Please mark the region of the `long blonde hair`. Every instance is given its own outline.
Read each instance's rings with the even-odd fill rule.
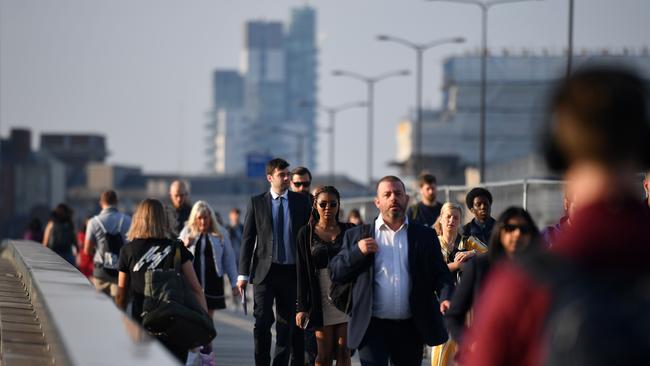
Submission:
[[[449,211],[453,209],[458,210],[460,218],[462,219],[463,212],[462,211],[462,206],[458,204],[450,202],[447,202],[441,207],[440,214],[433,225],[434,229],[438,235],[442,235],[443,231],[442,230],[442,225],[441,220],[444,214]],[[462,234],[462,226],[459,221],[458,230],[458,234]]]
[[[162,238],[171,238],[170,226],[167,215],[161,202],[155,199],[149,199],[144,200],[139,203],[133,216],[130,228],[127,234],[127,238],[130,242],[135,239]]]
[[[198,217],[204,213],[208,215],[210,222],[210,230],[209,234],[218,237],[219,239],[223,239],[223,234],[219,231],[219,227],[214,211],[207,202],[203,201],[197,201],[193,206],[190,213],[189,218],[186,225],[188,233],[191,237],[196,237],[201,234],[198,227]]]

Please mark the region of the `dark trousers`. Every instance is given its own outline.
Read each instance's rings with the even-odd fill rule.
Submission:
[[[269,272],[262,283],[254,285],[254,310],[255,322],[254,329],[255,351],[255,361],[257,366],[267,366],[271,364],[270,350],[271,346],[271,327],[276,321],[276,345],[272,365],[277,366],[287,366],[291,360],[291,365],[298,366],[304,366],[304,334],[295,324],[296,294],[296,270],[295,265],[284,265],[272,264]],[[275,301],[275,318],[273,312],[273,305]]]
[[[372,317],[365,335],[358,349],[361,365],[366,366],[387,366],[390,359],[391,365],[402,366],[421,366],[424,342],[412,319],[402,320],[393,320],[381,319]]]

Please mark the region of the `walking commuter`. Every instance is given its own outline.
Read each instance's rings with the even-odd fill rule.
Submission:
[[[235,256],[238,260],[240,252],[241,244],[241,240],[243,232],[243,226],[240,221],[241,211],[237,208],[232,208],[229,212],[229,223],[226,227]],[[235,281],[237,279],[232,279]]]
[[[483,282],[494,265],[503,260],[512,260],[517,256],[537,243],[539,236],[539,232],[529,213],[520,207],[509,207],[497,219],[490,241],[490,251],[476,256],[465,264],[462,279],[457,286],[451,301],[450,309],[445,313],[445,319],[450,335],[455,341],[460,342],[467,327],[467,318],[483,286]]]
[[[181,271],[186,281],[202,308],[207,311],[207,303],[192,264],[193,256],[189,251],[180,241],[171,239],[171,228],[165,209],[160,201],[152,199],[146,199],[139,204],[134,214],[133,222],[127,235],[129,242],[121,248],[119,260],[119,271],[117,304],[121,309],[126,310],[128,301],[128,296],[132,297],[132,318],[142,324],[141,316],[143,309],[145,282],[145,272],[167,268],[169,261],[174,255],[176,249],[180,249],[181,265]],[[180,361],[184,364],[189,350],[172,343],[163,336],[157,337],[165,347]]]
[[[563,207],[565,212],[564,216],[560,218],[559,222],[554,225],[546,227],[540,234],[544,243],[547,247],[551,247],[559,240],[561,235],[571,226],[571,218],[574,214],[576,207],[573,194],[565,192],[563,199]]]
[[[46,225],[43,236],[43,245],[54,251],[72,265],[75,266],[75,259],[73,253],[73,248],[76,243],[76,239],[72,217],[73,213],[72,209],[64,203],[59,203],[50,215],[50,219]]]
[[[171,202],[173,211],[176,221],[173,227],[176,234],[180,233],[189,217],[192,206],[189,200],[189,192],[184,181],[176,180],[171,183],[169,191],[170,200]]]
[[[480,187],[476,187],[469,191],[466,197],[466,204],[471,213],[475,216],[473,219],[463,227],[463,232],[467,237],[472,236],[488,246],[495,221],[495,219],[491,217],[491,208],[493,201],[491,193],[486,189]]]
[[[118,264],[119,255],[121,248],[126,241],[126,235],[130,227],[131,219],[128,215],[121,213],[117,210],[118,198],[115,191],[109,190],[101,193],[99,203],[101,210],[99,214],[90,219],[87,225],[84,246],[84,251],[86,255],[93,257],[94,268],[92,281],[98,291],[100,291],[114,298],[117,296]]]
[[[364,226],[357,226],[348,230],[344,236],[342,250],[330,261],[331,281],[338,283],[354,283],[351,315],[348,327],[348,348],[359,350],[361,365],[387,365],[388,360],[397,365],[420,365],[423,354],[423,344],[435,345],[444,343],[448,338],[441,314],[448,308],[453,283],[448,269],[443,260],[438,239],[432,229],[416,223],[411,223],[405,213],[409,198],[402,181],[395,176],[386,176],[378,182],[375,204],[381,213],[369,227],[369,233],[364,233]]]
[[[460,222],[462,215],[462,209],[460,205],[448,202],[442,206],[440,214],[433,226],[438,235],[437,237],[440,244],[442,256],[455,281],[459,278],[459,274],[466,262],[476,254],[476,250],[465,250],[466,245],[464,241],[468,240],[461,233]]]
[[[560,84],[551,102],[550,119],[546,130],[545,155],[550,168],[563,173],[570,191],[574,192],[578,206],[570,227],[547,253],[541,252],[528,260],[510,262],[492,270],[477,306],[480,310],[465,339],[469,350],[465,365],[609,365],[621,363],[629,365],[650,365],[650,322],[647,284],[650,277],[650,239],[647,234],[648,218],[644,215],[645,205],[638,201],[637,171],[650,168],[650,127],[648,121],[648,97],[643,80],[631,72],[610,68],[593,66],[576,72]]]
[[[439,216],[442,206],[442,204],[436,200],[437,196],[437,180],[435,176],[427,173],[423,173],[418,178],[417,182],[420,195],[420,201],[409,207],[406,214],[409,218],[410,222],[418,223],[427,226],[431,227]]]
[[[310,213],[310,208],[307,196],[289,191],[289,178],[288,163],[282,159],[277,158],[269,161],[266,166],[267,181],[271,184],[268,192],[252,197],[246,212],[239,265],[238,287],[243,294],[249,282],[254,285],[254,313],[255,319],[254,332],[256,365],[269,365],[271,361],[270,353],[271,345],[271,327],[276,321],[276,345],[273,365],[287,365],[291,360],[291,364],[303,366],[304,358],[304,346],[303,333],[295,326],[296,290],[295,244],[298,230],[307,223]],[[275,301],[275,318],[272,312]]]
[[[226,308],[224,293],[224,281],[223,276],[227,274],[231,284],[236,284],[237,272],[236,259],[228,236],[224,228],[217,224],[213,209],[205,201],[198,201],[193,206],[186,226],[181,232],[179,237],[194,256],[193,266],[206,298],[209,314],[212,318],[215,310]],[[233,296],[239,296],[239,289],[233,285],[232,290]]]
[[[37,217],[33,217],[29,222],[26,227],[23,233],[23,240],[29,240],[37,242],[42,243],[43,239],[43,232],[41,220],[40,221]]]
[[[351,224],[356,226],[361,225],[364,223],[361,217],[360,211],[357,209],[351,209],[349,213],[347,218],[347,222]]]
[[[86,254],[84,249],[85,245],[86,232],[89,220],[91,220],[93,216],[89,216],[84,219],[82,225],[77,232],[76,235],[77,240],[76,241],[78,249],[76,259],[76,265],[80,272],[88,278],[92,280],[92,276],[94,269],[93,256]]]
[[[298,283],[296,324],[301,327],[315,329],[317,344],[317,355],[315,361],[316,366],[329,365],[335,360],[337,365],[351,365],[350,352],[346,346],[348,316],[334,306],[329,297],[331,283],[328,265],[331,259],[337,254],[341,247],[345,231],[354,225],[339,222],[340,195],[336,188],[329,186],[325,186],[318,189],[314,195],[313,209],[315,213],[308,224],[299,231],[297,239],[297,258],[296,262]]]

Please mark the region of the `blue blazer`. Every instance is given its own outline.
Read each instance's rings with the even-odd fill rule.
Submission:
[[[448,337],[439,308],[438,298],[445,301],[451,297],[453,289],[453,281],[447,266],[442,257],[440,246],[437,236],[432,229],[416,223],[410,223],[407,230],[408,246],[408,260],[411,285],[410,302],[412,317],[426,344],[433,346],[444,343]],[[357,349],[364,337],[372,316],[374,279],[374,254],[363,256],[357,244],[362,237],[363,226],[359,225],[345,232],[341,251],[329,262],[332,282],[347,283],[356,280],[352,293],[353,298],[352,311],[348,327],[348,348]],[[375,227],[374,222],[369,227],[370,235],[374,236]]]

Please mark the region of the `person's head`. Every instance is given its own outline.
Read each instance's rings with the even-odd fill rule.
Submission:
[[[317,223],[320,219],[339,221],[340,203],[340,195],[337,189],[332,186],[324,186],[319,188],[314,192],[313,207],[313,218]]]
[[[419,191],[422,201],[426,203],[431,204],[435,203],[437,196],[437,181],[435,175],[424,173],[419,176],[417,181],[418,183]]]
[[[42,224],[40,219],[36,217],[33,217],[29,222],[27,226],[27,230],[31,231],[35,233],[43,231],[42,230]]]
[[[231,226],[234,226],[240,224],[240,217],[241,213],[239,209],[237,208],[232,208],[229,212],[229,222]]]
[[[112,207],[116,206],[118,202],[118,198],[116,192],[112,190],[108,190],[101,193],[99,203],[102,208]]]
[[[577,167],[592,166],[605,171],[622,173],[622,169],[629,172],[650,168],[650,126],[648,122],[647,94],[642,79],[632,72],[611,67],[593,66],[577,71],[570,77],[559,84],[552,98],[549,110],[551,114],[545,134],[544,152],[547,163],[551,169],[571,176],[569,170]]]
[[[157,238],[161,239],[170,237],[170,226],[168,220],[168,216],[161,202],[155,199],[145,199],[139,203],[133,215],[131,225],[127,235],[127,240],[142,239]]]
[[[297,167],[291,171],[290,175],[291,189],[292,191],[308,195],[311,193],[309,192],[312,179],[312,176],[309,170],[305,167]]]
[[[407,205],[410,197],[406,194],[404,183],[397,176],[385,176],[378,181],[376,188],[376,196],[374,200],[376,205],[385,221],[400,220],[404,218]]]
[[[180,180],[176,180],[171,183],[169,193],[170,197],[173,207],[177,209],[182,206],[186,204],[188,199],[189,193],[187,189],[186,184]]]
[[[440,214],[436,220],[433,226],[438,235],[442,235],[445,233],[458,233],[461,227],[460,222],[462,215],[462,207],[455,203],[450,202],[446,202],[441,208]]]
[[[504,258],[513,258],[516,254],[521,252],[537,240],[539,235],[539,231],[532,218],[528,212],[520,207],[508,207],[497,219],[490,238],[490,247],[489,254],[490,260],[495,261]]]
[[[493,200],[491,193],[487,189],[479,187],[476,187],[469,191],[466,197],[466,204],[468,208],[478,221],[482,223],[486,221],[490,216],[491,212],[491,208]]]
[[[206,201],[197,201],[193,206],[188,219],[187,226],[191,236],[195,237],[201,234],[210,234],[220,236],[218,223],[214,211]]]
[[[269,161],[266,165],[266,169],[267,179],[270,184],[273,191],[277,193],[281,193],[285,191],[289,188],[289,170],[288,172],[289,163],[284,160],[280,158],[276,158]]]
[[[59,203],[54,209],[51,214],[51,219],[55,222],[65,223],[64,222],[72,223],[73,211],[68,205],[64,203]]]
[[[357,209],[351,209],[347,217],[347,222],[355,225],[359,225],[363,224],[363,221],[361,217],[360,211]]]

